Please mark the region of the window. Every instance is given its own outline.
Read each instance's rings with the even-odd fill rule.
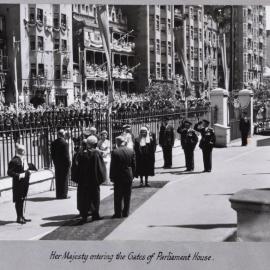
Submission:
[[[44,69],[44,64],[38,64],[38,74],[40,77],[44,77],[45,74]]]
[[[85,8],[85,5],[83,3],[82,5],[82,10],[86,9]]]
[[[62,42],[61,46],[62,45],[61,49],[63,50],[61,51],[66,51],[67,49],[67,40],[63,39],[62,38],[61,44]]]
[[[162,79],[165,79],[166,77],[166,68],[165,64],[162,64],[161,67],[161,73]]]
[[[160,54],[160,40],[158,39],[156,39],[156,50],[157,54]]]
[[[54,50],[59,50],[60,48],[60,40],[57,38],[55,38],[54,41]]]
[[[37,11],[37,21],[39,21],[43,23],[43,10],[38,8]]]
[[[32,50],[36,50],[36,37],[34,36],[30,36],[30,49]]]
[[[161,55],[166,55],[166,41],[162,41],[161,44]]]
[[[191,78],[193,81],[194,77],[194,69],[195,68],[191,67]]]
[[[78,13],[82,12],[81,11],[81,6],[82,5],[78,4]]]
[[[66,15],[65,14],[61,14],[61,27],[66,28],[67,18],[66,20]]]
[[[53,24],[54,28],[59,28],[59,13],[54,13],[53,18]]]
[[[65,78],[68,74],[68,72],[67,65],[62,65],[62,74]]]
[[[166,32],[166,22],[165,18],[161,18],[161,30],[162,32]]]
[[[171,70],[171,64],[168,64],[168,76],[170,80],[172,75]]]
[[[35,8],[30,8],[29,11],[29,19],[30,23],[34,23],[35,21]]]
[[[36,68],[36,64],[34,63],[31,64],[31,68],[30,72],[31,78],[35,78],[37,74]]]
[[[194,48],[194,60],[198,60],[198,48]]]
[[[199,32],[199,41],[202,41],[202,29],[200,27]]]
[[[171,46],[171,42],[168,42],[168,55],[172,56],[171,55],[171,51],[172,47]]]
[[[200,48],[199,51],[199,58],[201,61],[203,57],[202,52],[202,48]]]
[[[168,19],[168,29],[171,29],[171,19]]]
[[[196,81],[198,81],[198,79],[199,73],[198,75],[199,71],[198,67],[195,67],[194,70],[193,79]]]
[[[156,65],[157,69],[156,67],[157,75],[158,79],[160,76],[160,63],[157,63]]]
[[[55,65],[54,76],[55,74],[55,79],[58,80],[60,79],[60,65]]]
[[[194,37],[193,26],[191,26],[190,29],[190,34],[192,40]]]
[[[194,52],[193,47],[192,45],[190,49],[191,53],[191,60],[195,59],[194,58]]]
[[[44,49],[44,40],[42,36],[38,36],[38,50],[43,51]]]
[[[201,67],[200,67],[199,80],[202,80],[203,78],[203,72]]]
[[[86,9],[87,14],[89,12],[89,8],[87,4]]]
[[[156,30],[158,30],[159,32],[160,28],[160,20],[158,15],[156,15]]]

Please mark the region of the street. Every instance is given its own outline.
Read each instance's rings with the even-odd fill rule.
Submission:
[[[76,208],[76,189],[71,188],[69,192],[71,198],[66,200],[54,200],[55,192],[42,193],[28,198],[25,216],[31,218],[32,222],[22,225],[15,223],[16,216],[13,203],[7,202],[0,205],[1,218],[0,223],[1,228],[0,235],[0,240],[36,240],[41,239],[52,240],[56,239],[67,240],[133,240],[174,241],[214,241],[218,242],[232,240],[237,226],[236,213],[230,206],[229,197],[234,193],[245,188],[256,189],[260,188],[268,189],[270,185],[269,180],[269,164],[270,160],[269,153],[270,137],[254,136],[247,147],[241,147],[239,140],[234,141],[226,148],[215,148],[213,152],[213,173],[201,173],[203,169],[202,154],[197,145],[195,152],[195,171],[191,173],[184,172],[184,156],[181,147],[175,147],[173,151],[173,168],[166,170],[162,169],[163,162],[161,152],[156,153],[156,176],[150,179],[151,188],[137,188],[140,182],[135,179],[131,206],[132,204],[131,215],[126,219],[112,220],[113,210],[113,191],[111,186],[101,186],[101,209],[100,213],[105,219],[88,223],[82,226],[76,226],[78,212]]]

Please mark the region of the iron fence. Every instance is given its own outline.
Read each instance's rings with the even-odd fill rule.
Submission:
[[[33,127],[12,129],[0,131],[0,178],[7,176],[7,171],[8,163],[15,154],[15,143],[18,142],[24,144],[26,148],[26,154],[28,161],[34,164],[39,169],[53,168],[53,166],[50,154],[50,148],[51,142],[55,140],[57,136],[57,132],[60,128],[64,128],[68,132],[67,141],[69,145],[70,156],[73,157],[74,145],[73,138],[81,136],[84,130],[89,127],[88,120],[80,118],[75,121],[54,121],[55,125],[44,125],[41,127]],[[142,126],[148,125],[151,131],[156,134],[158,141],[158,136],[161,123],[165,118],[169,119],[174,127],[177,128],[181,119],[187,118],[194,124],[200,119],[208,119],[212,124],[215,123],[217,110],[209,108],[201,108],[203,109],[185,111],[181,110],[177,111],[155,111],[135,113],[128,112],[113,114],[109,115],[109,111],[101,111],[98,113],[92,114],[91,125],[95,125],[99,134],[103,130],[107,130],[111,141],[111,145],[113,145],[116,137],[122,133],[122,128],[124,124],[131,124],[132,132],[136,137],[139,133],[139,131]]]

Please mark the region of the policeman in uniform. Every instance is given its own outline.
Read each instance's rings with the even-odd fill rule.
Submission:
[[[204,166],[204,172],[211,172],[212,168],[212,151],[214,147],[216,139],[216,137],[213,129],[209,127],[210,122],[207,120],[202,120],[204,121],[199,121],[194,127],[195,130],[201,133],[201,139],[199,145],[200,148],[202,149]]]
[[[187,120],[183,120],[181,125],[177,130],[177,131],[181,136],[181,145],[184,151],[185,156],[186,170],[187,171],[193,171],[194,169],[194,150],[197,144],[198,140],[198,138],[195,131],[191,128],[192,124],[191,122]]]

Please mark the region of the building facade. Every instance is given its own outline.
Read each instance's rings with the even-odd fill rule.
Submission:
[[[73,5],[73,22],[74,58],[74,62],[78,64],[78,68],[82,76],[82,92],[93,92],[97,91],[106,93],[108,88],[107,75],[107,64],[97,20],[97,9],[95,5],[75,4],[77,5]],[[127,18],[120,7],[110,6],[109,11],[110,37],[112,53],[112,75],[114,83],[115,91],[119,92],[134,93],[136,88],[134,80],[134,68],[137,64],[135,60],[135,44],[134,29],[128,29]],[[77,96],[80,96],[79,89],[75,84]]]
[[[73,84],[72,71],[73,73],[72,24],[71,16],[72,14],[71,5],[34,4],[6,5],[0,4],[0,15],[6,18],[7,31],[10,33],[7,37],[9,62],[12,67],[16,61],[17,67],[17,72],[10,72],[9,89],[8,100],[14,102],[15,94],[14,80],[17,78],[17,85],[20,103],[26,103],[33,102],[37,104],[44,102],[57,105],[62,104],[66,106],[74,102]],[[14,50],[14,39],[16,45]]]
[[[242,89],[250,85],[255,91],[263,80],[263,70],[265,65],[266,53],[266,13],[265,6],[255,5],[253,6],[239,6],[235,8],[235,21],[234,23],[236,28],[234,37],[235,41],[234,48],[235,46],[234,63],[234,89]]]

